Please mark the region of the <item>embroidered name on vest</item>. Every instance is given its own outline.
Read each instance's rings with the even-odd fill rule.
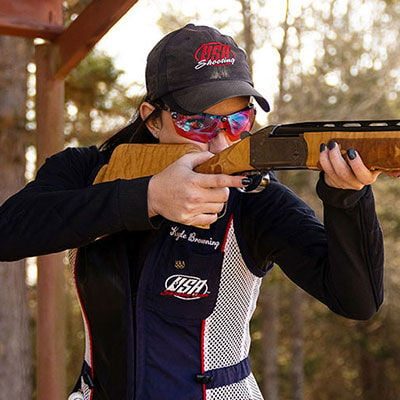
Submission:
[[[209,295],[207,281],[208,280],[203,280],[197,277],[184,275],[172,275],[166,279],[165,284],[165,290],[160,293],[160,295],[169,296],[173,296],[180,299],[185,300],[194,300],[210,296]]]
[[[213,239],[212,237],[208,238],[203,238],[197,237],[196,232],[192,232],[188,234],[186,233],[185,229],[181,230],[176,226],[172,226],[169,234],[174,237],[176,241],[181,240],[186,240],[189,242],[196,243],[198,244],[211,246],[216,250],[220,246],[220,242]]]

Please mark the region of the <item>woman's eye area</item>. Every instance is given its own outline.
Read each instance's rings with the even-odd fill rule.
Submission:
[[[207,126],[208,125],[204,119],[202,118],[194,118],[188,120],[187,123],[191,128],[196,129],[201,129]]]

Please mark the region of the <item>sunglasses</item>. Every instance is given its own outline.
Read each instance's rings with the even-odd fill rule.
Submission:
[[[254,107],[251,103],[249,106],[237,112],[225,116],[205,113],[201,113],[194,115],[185,115],[174,111],[170,111],[174,126],[177,133],[182,136],[191,140],[203,143],[208,143],[222,131],[232,141],[236,141],[240,139],[240,134],[245,131],[249,131],[254,123],[256,112]]]

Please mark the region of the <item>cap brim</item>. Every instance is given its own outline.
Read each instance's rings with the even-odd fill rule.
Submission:
[[[183,110],[185,110],[190,113],[197,113],[202,112],[217,103],[230,98],[242,96],[253,96],[262,109],[267,112],[271,109],[266,99],[259,93],[248,82],[231,80],[227,81],[217,80],[216,81],[198,85],[172,92],[168,97],[172,97],[175,103]]]

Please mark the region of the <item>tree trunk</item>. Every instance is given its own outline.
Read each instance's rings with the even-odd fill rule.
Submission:
[[[250,0],[240,0],[242,8],[243,31],[244,47],[247,54],[247,60],[249,68],[251,75],[253,75],[253,53],[255,46],[254,36],[252,29],[253,25],[252,20],[253,13],[251,8],[251,4]]]
[[[301,289],[293,286],[291,296],[291,306],[292,334],[292,353],[291,376],[291,387],[292,389],[291,400],[303,400],[304,396],[304,376],[303,372],[304,362],[304,323],[303,308],[304,294]]]
[[[263,287],[263,291],[261,299],[262,315],[262,348],[264,364],[263,373],[263,394],[266,399],[271,400],[279,400],[279,379],[278,356],[278,343],[279,321],[279,281],[274,281]]]
[[[24,127],[25,116],[26,76],[26,68],[30,58],[32,48],[27,40],[13,37],[0,36],[0,47],[1,51],[0,64],[0,198],[1,204],[11,195],[21,188],[24,184],[26,133]],[[31,375],[31,340],[29,332],[29,319],[27,301],[27,288],[25,282],[25,262],[21,261],[0,263],[0,280],[1,284],[0,297],[0,388],[1,398],[8,399],[28,400],[32,398]]]
[[[390,399],[390,390],[385,383],[388,374],[386,368],[386,364],[381,354],[374,354],[374,347],[373,342],[377,343],[376,336],[382,336],[373,330],[379,325],[373,320],[367,321],[358,321],[357,324],[359,355],[359,372],[360,386],[363,400]]]

